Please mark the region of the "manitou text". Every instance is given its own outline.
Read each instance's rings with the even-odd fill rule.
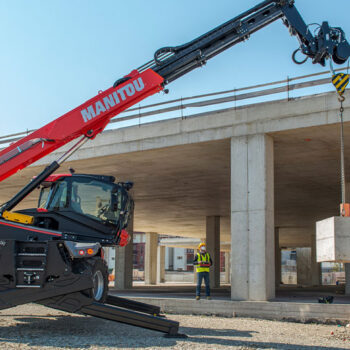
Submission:
[[[111,94],[98,101],[91,105],[81,111],[82,117],[85,123],[98,116],[102,113],[107,111],[111,108],[126,100],[134,95],[137,91],[141,91],[144,89],[144,85],[143,81],[141,77],[140,77],[132,82],[122,87]]]

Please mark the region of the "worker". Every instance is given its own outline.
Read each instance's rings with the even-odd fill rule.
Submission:
[[[200,243],[197,249],[197,253],[195,256],[193,264],[196,266],[197,278],[196,296],[196,300],[200,300],[200,296],[202,280],[204,279],[206,290],[206,296],[209,301],[211,298],[210,293],[210,289],[209,270],[212,265],[212,260],[209,253],[207,252],[205,243]]]

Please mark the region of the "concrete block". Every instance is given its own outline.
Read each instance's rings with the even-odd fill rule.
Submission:
[[[347,324],[349,320],[350,304],[328,304],[288,302],[241,301],[212,300],[210,301],[204,300],[196,301],[186,298],[175,298],[143,297],[129,296],[130,299],[150,304],[161,307],[161,310],[166,313],[173,314],[200,315],[213,315],[227,317],[242,317],[277,320],[291,320],[299,322],[316,322],[331,322],[341,324]]]
[[[317,262],[341,262],[346,263],[350,262],[350,218],[346,217],[332,217],[316,223],[316,242]]]

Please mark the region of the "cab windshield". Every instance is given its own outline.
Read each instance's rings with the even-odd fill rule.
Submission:
[[[113,186],[114,185],[94,180],[81,182],[79,181],[72,181],[71,186],[70,208],[74,211],[99,220],[115,222],[118,219],[117,212],[113,210],[112,197]]]
[[[43,208],[49,210],[69,210],[103,222],[108,222],[123,227],[126,225],[128,217],[132,210],[133,202],[125,189],[121,186],[113,183],[109,183],[89,178],[67,178],[62,181],[55,182],[50,188],[46,187],[42,188],[39,203],[39,208]]]

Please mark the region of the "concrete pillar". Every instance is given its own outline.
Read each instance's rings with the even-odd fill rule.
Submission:
[[[220,216],[211,216],[206,218],[206,240],[207,250],[210,254],[212,259],[213,265],[210,269],[210,288],[216,288],[220,286]]]
[[[230,283],[230,279],[231,269],[230,270],[231,264],[231,259],[230,254],[229,252],[225,252],[225,283]]]
[[[196,269],[197,271],[195,264],[193,267],[193,283],[196,284],[197,284],[197,273]],[[195,247],[194,252],[193,261],[195,258],[195,256],[197,253],[198,252],[196,248]]]
[[[175,270],[174,269],[174,248],[172,247],[168,247],[168,267],[169,265],[168,269],[171,271]]]
[[[157,261],[157,284],[164,283],[165,281],[165,246],[158,246],[157,253],[158,258]]]
[[[321,263],[317,263],[316,246],[316,234],[314,231],[311,236],[311,244],[312,242],[311,251],[311,285],[315,286],[319,286],[322,285],[322,278]]]
[[[308,243],[309,247],[306,246],[297,249],[297,283],[301,285],[308,286],[317,286],[322,285],[322,279],[321,264],[317,263],[316,254],[316,232],[309,233],[312,228],[310,229],[300,229],[300,231],[308,233],[309,241],[310,243],[305,242],[305,245]]]
[[[146,233],[145,256],[145,284],[156,284],[157,278],[157,256],[158,238],[158,234],[156,233]]]
[[[297,261],[297,284],[300,285],[307,286],[311,286],[312,284],[311,258],[311,249],[310,247],[307,247],[303,248],[298,248],[296,249]]]
[[[231,143],[231,263],[232,270],[231,287],[231,299],[236,300],[252,300],[261,301],[275,298],[274,213],[274,180],[273,139],[269,136],[261,134],[243,137],[232,137]]]
[[[277,289],[280,286],[281,282],[281,252],[279,240],[279,228],[275,228],[275,285]]]
[[[132,288],[133,272],[133,217],[132,217],[126,230],[131,237],[129,243],[124,247],[119,247],[119,246],[115,248],[115,280],[114,285],[116,289],[123,290]]]
[[[350,263],[346,263],[344,264],[345,272],[345,295],[350,295]]]

